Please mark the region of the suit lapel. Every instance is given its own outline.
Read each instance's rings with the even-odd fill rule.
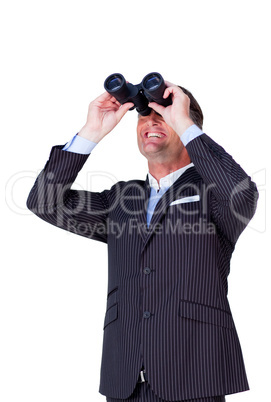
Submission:
[[[138,186],[135,186],[133,192],[133,204],[134,204],[133,208],[135,216],[138,222],[138,230],[144,242],[148,232],[147,225],[147,208],[151,190],[150,187],[148,177],[147,177],[145,182],[144,183],[143,188]]]
[[[149,228],[147,226],[147,208],[151,190],[149,185],[148,176],[143,186],[135,186],[133,190],[133,204],[134,215],[138,223],[138,230],[143,240],[145,246],[150,239],[154,232],[157,224],[161,221],[166,214],[170,203],[176,199],[176,195],[179,198],[184,190],[186,190],[189,186],[193,186],[195,182],[201,179],[195,168],[191,167],[182,174],[165,193],[160,199],[157,204],[151,220]]]
[[[163,219],[167,212],[169,205],[176,199],[176,195],[179,198],[185,190],[191,186],[193,186],[195,182],[201,179],[201,178],[194,167],[191,167],[182,174],[165,193],[160,199],[157,204],[152,217],[149,228],[145,233],[144,238],[144,247],[157,228],[156,229],[156,225]],[[146,223],[146,212],[145,214],[145,225]],[[195,191],[194,186],[193,189]]]

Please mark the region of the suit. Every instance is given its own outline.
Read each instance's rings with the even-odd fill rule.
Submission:
[[[108,397],[124,399],[131,395],[137,382],[140,369],[144,365],[150,386],[159,397],[168,401],[191,399],[234,393],[247,390],[248,384],[240,345],[227,297],[227,279],[230,269],[230,261],[237,239],[254,214],[258,195],[256,186],[226,151],[205,134],[187,143],[186,148],[194,166],[188,169],[174,183],[158,202],[149,227],[146,226],[146,209],[150,192],[149,182],[140,180],[116,183],[111,189],[100,193],[69,190],[88,156],[62,151],[60,147],[54,147],[46,166],[37,179],[29,195],[27,203],[29,209],[47,222],[80,235],[106,243],[108,247],[108,291],[107,306],[104,323],[104,336],[101,372],[100,392]]]

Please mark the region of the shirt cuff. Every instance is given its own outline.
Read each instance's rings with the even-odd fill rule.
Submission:
[[[199,136],[203,134],[203,132],[198,126],[194,124],[187,129],[185,131],[181,136],[181,140],[185,147],[190,141],[191,141]]]
[[[90,154],[97,144],[98,143],[93,142],[82,137],[76,134],[62,149],[62,150],[70,152],[72,152],[80,154]]]

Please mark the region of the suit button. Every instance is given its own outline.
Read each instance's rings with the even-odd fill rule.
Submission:
[[[149,267],[145,267],[143,271],[145,273],[143,274],[149,275],[151,273],[151,269]]]
[[[147,319],[148,318],[150,318],[151,314],[149,311],[145,311],[143,314],[143,317]]]

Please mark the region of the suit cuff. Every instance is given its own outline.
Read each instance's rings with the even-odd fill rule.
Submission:
[[[70,152],[72,152],[85,155],[90,154],[97,144],[97,143],[88,140],[84,138],[79,136],[76,134],[63,148],[62,150]]]
[[[185,147],[190,141],[191,141],[199,136],[203,134],[203,132],[198,126],[194,124],[195,125],[190,126],[181,136],[181,140]]]

